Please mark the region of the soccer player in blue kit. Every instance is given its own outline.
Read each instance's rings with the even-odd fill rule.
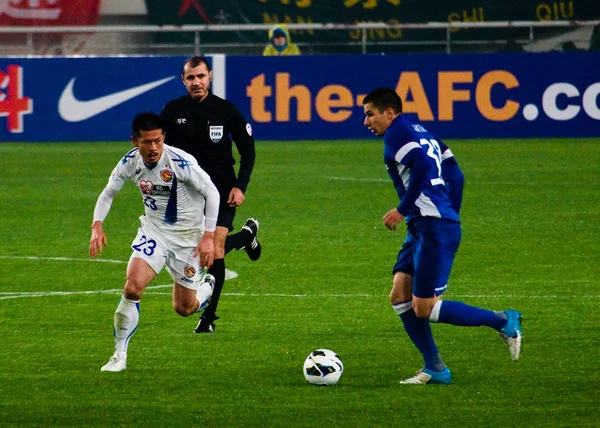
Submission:
[[[364,125],[376,135],[384,137],[384,161],[401,203],[384,214],[383,224],[393,232],[399,223],[405,220],[407,225],[407,235],[393,268],[393,284],[390,299],[393,308],[400,318],[409,337],[424,358],[424,368],[413,377],[403,380],[400,384],[450,384],[452,380],[451,372],[441,358],[431,332],[430,322],[441,323],[463,326],[487,326],[497,330],[509,347],[511,359],[518,360],[521,348],[521,315],[516,309],[498,312],[470,306],[462,302],[440,299],[446,289],[453,262],[461,237],[459,213],[462,201],[463,175],[450,149],[421,125],[402,115],[402,101],[394,90],[381,86],[368,94],[363,101],[365,117]]]

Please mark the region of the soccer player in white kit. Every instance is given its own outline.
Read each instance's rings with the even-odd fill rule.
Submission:
[[[140,218],[141,225],[131,246],[133,251],[128,264],[123,295],[114,315],[115,352],[101,371],[119,372],[126,369],[128,343],[138,324],[140,300],[145,289],[165,265],[174,282],[173,295],[173,308],[180,315],[186,317],[203,310],[208,304],[215,280],[203,272],[213,264],[214,244],[214,235],[219,207],[219,193],[206,172],[200,168],[194,157],[179,149],[164,144],[165,135],[162,119],[154,113],[139,113],[132,122],[132,141],[135,148],[126,153],[114,169],[107,185],[100,195],[95,206],[90,243],[90,257],[96,257],[107,244],[107,237],[103,230],[103,222],[109,211],[114,197],[121,189],[127,180],[132,180],[140,191],[143,201],[145,212]]]

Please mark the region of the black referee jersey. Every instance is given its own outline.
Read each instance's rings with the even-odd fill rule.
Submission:
[[[255,148],[251,125],[244,118],[235,105],[211,93],[201,102],[197,102],[187,94],[169,102],[164,106],[161,116],[165,122],[166,144],[180,148],[194,156],[203,170],[207,172],[217,187],[236,187],[245,193],[254,167],[255,159]],[[234,142],[240,155],[240,166],[237,178],[234,169],[235,162],[232,149],[232,141]]]

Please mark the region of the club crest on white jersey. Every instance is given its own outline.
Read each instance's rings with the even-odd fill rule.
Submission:
[[[171,181],[173,177],[173,173],[172,171],[168,169],[165,169],[160,171],[160,175],[162,180],[167,183],[171,182]]]

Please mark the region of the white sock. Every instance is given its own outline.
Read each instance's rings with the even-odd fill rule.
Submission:
[[[399,315],[401,315],[406,312],[412,309],[412,300],[409,300],[409,301],[392,304],[392,306],[395,312]]]
[[[429,321],[435,323],[437,323],[439,318],[440,311],[442,304],[442,300],[438,300],[433,306],[429,317]]]
[[[212,296],[213,288],[211,284],[205,281],[201,281],[198,285],[196,297],[199,303],[198,311],[203,310],[206,306],[207,302],[210,298]]]
[[[135,331],[137,327],[139,319],[139,301],[130,300],[122,297],[114,316],[115,353],[118,353],[121,358],[126,358],[127,349],[129,340]]]

